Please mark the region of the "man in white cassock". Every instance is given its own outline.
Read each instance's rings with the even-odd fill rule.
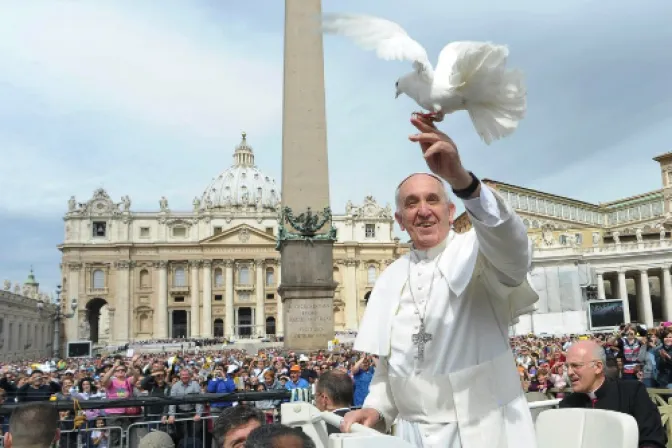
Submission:
[[[397,190],[396,219],[414,243],[411,253],[397,260],[382,273],[376,283],[360,326],[354,349],[380,356],[363,408],[346,414],[341,430],[348,433],[352,422],[374,427],[383,419],[388,428],[396,422],[396,434],[417,447],[430,448],[536,448],[534,426],[509,344],[508,327],[519,315],[531,312],[538,297],[527,282],[531,259],[531,247],[524,224],[499,195],[463,167],[455,143],[430,122],[415,116],[411,121],[421,133],[410,136],[410,140],[419,143],[428,166],[434,174],[414,174],[402,181]],[[460,235],[451,230],[456,207],[449,199],[441,179],[450,185],[454,194],[462,200],[474,229]]]

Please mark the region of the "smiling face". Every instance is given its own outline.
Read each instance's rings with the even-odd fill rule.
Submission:
[[[397,210],[395,217],[401,228],[408,233],[416,249],[427,250],[441,243],[448,235],[455,211],[455,206],[449,201],[443,185],[437,178],[426,174],[416,174],[403,181],[398,190]]]

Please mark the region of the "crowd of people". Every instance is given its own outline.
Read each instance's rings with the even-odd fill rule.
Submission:
[[[188,350],[170,353],[136,353],[130,358],[127,351],[115,355],[73,359],[23,361],[4,364],[0,380],[0,399],[2,403],[77,400],[115,399],[135,397],[171,397],[205,393],[222,393],[308,389],[312,401],[321,409],[344,413],[363,404],[376,368],[377,358],[353,351],[349,345],[339,345],[332,351],[322,350],[312,353],[285,352],[280,348],[266,348],[254,353],[231,347],[205,351],[192,347]],[[647,387],[672,388],[672,324],[663,323],[658,327],[649,329],[637,324],[624,325],[612,334],[574,335],[546,337],[532,335],[511,337],[511,346],[520,374],[524,391],[550,393],[561,398],[573,387],[566,363],[566,351],[577,341],[588,339],[595,341],[605,349],[608,376],[644,382]],[[120,445],[123,432],[131,425],[135,430],[135,443],[155,425],[162,425],[177,444],[201,432],[197,439],[212,439],[216,417],[232,406],[245,404],[263,414],[265,423],[277,422],[281,399],[234,403],[226,402],[172,406],[154,405],[146,409],[132,408],[79,410],[75,407],[59,412],[60,427],[64,434],[86,431],[86,445],[102,448]],[[61,438],[61,446],[75,446],[71,436]],[[8,431],[6,418],[1,431]],[[192,423],[180,424],[185,418]],[[194,420],[203,422],[194,427]]]
[[[672,389],[672,322],[662,322],[658,327],[650,328],[634,323],[620,326],[615,332],[586,335],[541,337],[532,335],[512,337],[512,344],[523,389],[530,392],[552,392],[561,399],[571,387],[571,379],[568,373],[565,353],[572,343],[581,340],[593,340],[603,347],[606,355],[606,370],[608,377],[640,381],[648,388]]]

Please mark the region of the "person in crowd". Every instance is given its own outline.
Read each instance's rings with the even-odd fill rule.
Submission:
[[[375,363],[372,357],[365,354],[360,357],[360,358],[354,365],[351,371],[354,381],[354,396],[352,404],[356,407],[361,407],[363,404],[365,399],[369,392],[369,387],[375,371],[375,367],[371,364]]]
[[[171,393],[171,386],[166,382],[167,370],[161,363],[153,363],[151,373],[146,375],[141,381],[141,388],[148,393],[149,397],[169,397]],[[169,407],[159,404],[150,406],[146,410],[147,415],[152,420],[159,420],[163,423],[167,422]],[[150,425],[150,429],[155,429],[157,428]]]
[[[423,159],[433,174],[411,174],[399,184],[396,194],[396,221],[409,235],[413,244],[411,253],[398,259],[382,273],[375,284],[354,345],[354,350],[381,356],[362,409],[346,414],[342,430],[347,433],[353,422],[373,427],[382,419],[389,427],[398,416],[396,427],[398,436],[418,447],[470,448],[490,445],[492,434],[499,434],[501,447],[536,448],[535,430],[527,401],[521,389],[509,343],[509,325],[514,318],[531,310],[538,297],[526,279],[531,265],[531,246],[524,223],[505,201],[464,167],[454,142],[427,120],[415,115],[410,122],[420,131],[409,139],[420,144]],[[460,235],[451,230],[456,208],[445,191],[444,180],[451,186],[454,194],[462,200],[474,229]],[[498,388],[492,388],[491,372],[498,372]],[[488,394],[474,394],[473,390],[489,390]],[[469,349],[456,350],[460,345]]]
[[[25,402],[46,401],[50,399],[51,395],[56,393],[61,389],[61,385],[52,381],[40,370],[32,370],[29,381],[24,384],[16,390],[16,396],[19,402]]]
[[[343,417],[350,410],[350,405],[353,401],[353,392],[356,391],[353,381],[347,373],[335,370],[322,373],[320,376],[316,386],[315,405],[321,412],[328,411]],[[340,429],[331,425],[327,425],[327,434],[339,433]]]
[[[639,448],[665,448],[667,443],[667,436],[662,424],[658,408],[649,397],[645,387],[641,382],[616,379],[607,379],[604,374],[604,368],[606,364],[606,354],[602,347],[593,341],[587,340],[574,343],[567,353],[567,365],[573,393],[563,399],[559,404],[559,408],[588,408],[601,409],[625,413],[632,416],[636,419],[639,430]]]
[[[101,386],[105,389],[107,399],[119,399],[130,398],[134,396],[134,385],[140,374],[140,367],[136,365],[138,357],[136,354],[131,360],[131,372],[120,356],[115,357],[114,364],[106,371],[101,380]],[[107,417],[107,425],[113,427],[120,427],[125,431],[131,423],[130,417],[138,414],[131,414],[130,408],[121,407],[105,409]],[[110,446],[115,448],[121,444],[121,434],[119,430],[115,430],[110,432]]]
[[[644,361],[646,353],[646,341],[641,341],[636,328],[632,327],[626,327],[625,337],[621,338],[619,341],[619,347],[620,355],[623,361],[623,366],[621,374],[621,379],[626,380],[638,380],[637,373]]]
[[[224,394],[233,393],[236,391],[236,386],[232,377],[224,373],[224,367],[220,364],[215,367],[213,378],[208,383],[207,388],[207,392],[210,393]],[[214,415],[221,413],[223,409],[233,406],[233,403],[224,401],[226,402],[213,402],[211,405],[211,411]]]
[[[301,377],[301,370],[300,366],[295,364],[290,369],[289,375],[290,379],[285,385],[286,390],[301,389],[306,389],[310,388],[309,382],[305,379]]]
[[[251,432],[244,445],[245,448],[315,448],[316,446],[314,441],[302,431],[298,428],[293,428],[280,424],[274,424],[257,428]]]
[[[17,407],[11,414],[9,425],[9,432],[4,435],[4,444],[5,448],[50,448],[54,443],[58,443],[60,434],[59,427],[59,414],[55,407],[48,403],[40,402],[33,402]]]
[[[267,424],[264,414],[255,407],[243,404],[238,406],[226,408],[220,414],[215,421],[213,432],[216,448],[242,448],[250,433],[254,430]]]
[[[657,373],[656,380],[658,385],[663,388],[672,388],[672,331],[668,328],[663,337],[663,342],[661,346],[653,351],[655,359]]]
[[[189,420],[179,422],[175,425],[176,429],[176,440],[181,441],[186,440],[190,440],[194,443],[198,440],[203,441],[203,426],[200,421],[204,411],[204,404],[188,404],[173,405],[169,405],[169,416],[167,420],[168,424],[176,424],[176,418],[180,418],[176,411],[183,414],[182,419],[187,419]],[[197,395],[201,394],[201,389],[200,384],[192,379],[192,373],[187,367],[183,367],[179,372],[179,380],[171,386],[170,397],[180,397],[188,395]]]

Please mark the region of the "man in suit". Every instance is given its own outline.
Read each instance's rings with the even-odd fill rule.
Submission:
[[[323,373],[319,376],[316,387],[315,398],[316,407],[322,412],[327,411],[332,412],[342,417],[350,410],[350,406],[353,400],[354,383],[348,374],[344,372],[336,370],[331,370]],[[340,433],[340,429],[327,424],[327,432],[329,435],[335,433]]]

